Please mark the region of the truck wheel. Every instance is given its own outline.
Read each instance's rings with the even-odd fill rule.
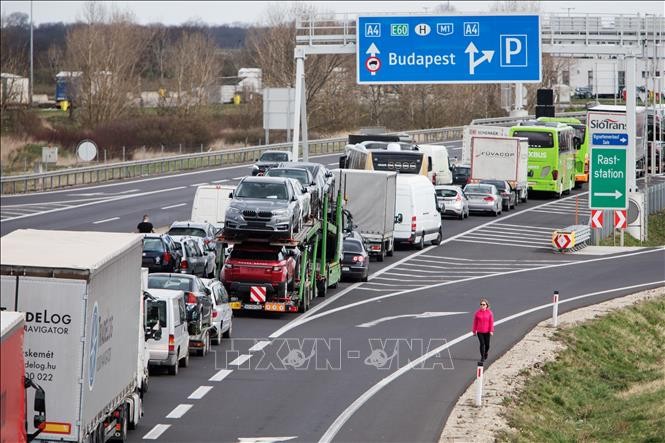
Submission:
[[[113,438],[112,440],[117,441],[121,441],[123,442],[127,440],[128,434],[128,421],[129,409],[126,404],[122,406],[121,416],[122,418],[122,422],[119,436]]]
[[[394,254],[394,244],[387,250],[387,254],[385,254],[389,257],[392,257]]]
[[[441,244],[442,238],[442,228],[440,228],[436,239],[431,241],[431,244],[435,246],[437,246]]]
[[[417,244],[416,249],[420,250],[424,249],[424,245],[425,239],[424,241],[425,236],[424,231],[421,235],[420,240],[421,241]]]
[[[382,249],[379,255],[376,257],[378,262],[383,262],[385,257],[385,249],[382,248]]]
[[[178,374],[179,361],[176,361],[173,365],[168,367],[168,371],[169,375],[173,375],[174,376]]]
[[[521,198],[522,203],[526,203],[528,200],[528,192],[525,192],[524,195],[525,196]]]
[[[179,366],[185,368],[189,366],[189,352],[187,352],[185,356],[179,360]]]

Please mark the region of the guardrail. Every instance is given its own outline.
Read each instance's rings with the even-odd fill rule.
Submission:
[[[590,227],[587,225],[573,225],[559,230],[555,230],[552,235],[552,245],[555,252],[564,253],[576,251],[581,249],[587,246],[591,237]]]
[[[254,162],[265,150],[291,150],[292,143],[279,143],[235,149],[205,152],[170,156],[152,159],[111,163],[85,167],[71,168],[50,172],[0,177],[0,191],[2,195],[52,190],[84,184],[93,184],[116,180],[166,174],[181,171],[244,164]],[[441,128],[407,131],[417,143],[431,143],[462,138],[462,127]],[[312,140],[308,143],[310,155],[330,154],[342,151],[347,143],[347,137]]]

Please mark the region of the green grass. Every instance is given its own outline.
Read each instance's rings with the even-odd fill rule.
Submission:
[[[650,215],[648,219],[648,235],[647,241],[641,242],[630,235],[624,232],[624,246],[645,246],[652,247],[665,245],[665,210],[657,213]],[[601,246],[615,246],[620,244],[620,234],[617,230],[616,235],[616,239],[612,236],[599,242]]]
[[[544,365],[542,374],[530,378],[507,414],[508,421],[513,431],[499,433],[498,441],[525,442],[665,442],[665,297],[660,297],[588,322],[580,326],[557,333],[557,338],[568,346],[554,361]]]

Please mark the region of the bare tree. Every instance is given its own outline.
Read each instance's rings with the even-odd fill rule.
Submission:
[[[262,27],[254,28],[248,33],[247,46],[251,54],[251,60],[262,69],[263,82],[266,86],[277,87],[286,87],[294,84],[295,76],[295,66],[294,55],[296,31],[295,24],[297,16],[322,17],[326,16],[311,5],[296,3],[286,8],[281,5],[274,5],[267,12],[265,21]],[[307,85],[306,97],[310,112],[316,112],[315,97],[331,77],[336,68],[340,67],[342,63],[342,57],[338,55],[316,55],[308,57],[305,67],[305,76]]]
[[[169,67],[173,76],[172,80],[174,96],[173,102],[181,115],[187,115],[199,111],[207,104],[211,88],[216,84],[221,65],[217,47],[210,37],[199,33],[184,33],[169,52]]]
[[[67,35],[67,58],[70,69],[81,72],[80,80],[78,84],[77,101],[83,125],[90,127],[125,115],[131,106],[131,92],[136,90],[139,79],[140,59],[149,40],[148,31],[135,23],[130,13],[113,10],[109,12],[103,4],[91,2],[84,5],[85,23],[72,29]]]

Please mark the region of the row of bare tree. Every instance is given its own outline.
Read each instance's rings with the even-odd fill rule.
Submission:
[[[83,21],[67,30],[65,50],[55,47],[48,50],[49,63],[64,70],[81,72],[74,100],[78,117],[85,128],[127,116],[140,100],[148,70],[157,70],[160,93],[159,103],[165,112],[183,116],[195,116],[207,107],[210,89],[220,85],[225,54],[206,31],[183,32],[175,41],[167,36],[164,27],[140,26],[130,13],[109,8],[105,3],[90,2],[83,5]],[[499,85],[433,85],[357,86],[355,79],[355,62],[353,57],[340,55],[314,55],[307,61],[305,74],[307,85],[306,96],[311,129],[322,134],[348,130],[361,125],[379,125],[395,129],[418,128],[463,124],[476,117],[493,116],[502,114]],[[293,85],[295,77],[294,49],[296,32],[295,25],[296,17],[306,14],[322,14],[312,4],[294,3],[289,5],[280,4],[269,7],[262,23],[249,29],[243,50],[235,55],[250,66],[261,68],[263,87],[287,87]],[[529,99],[534,97],[536,88],[555,84],[557,66],[553,60],[545,59],[543,69],[544,83],[529,87]],[[535,10],[538,2],[508,2],[496,2],[494,11]],[[442,2],[434,12],[444,13],[451,8]],[[11,68],[7,64],[3,55],[3,73]]]

